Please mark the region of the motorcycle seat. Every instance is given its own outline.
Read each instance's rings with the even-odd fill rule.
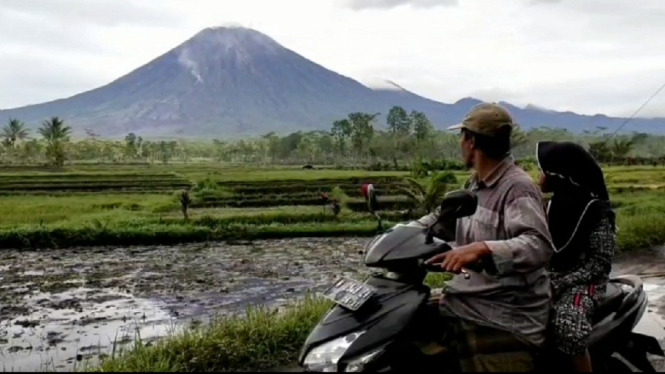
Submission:
[[[625,294],[624,290],[622,289],[620,285],[613,283],[609,283],[605,295],[601,299],[599,304],[597,307],[593,317],[595,323],[597,323],[608,316],[612,313],[617,311],[622,304]]]

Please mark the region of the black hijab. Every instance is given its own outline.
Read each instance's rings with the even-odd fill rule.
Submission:
[[[555,254],[552,265],[562,265],[573,262],[575,257],[582,255],[588,245],[588,241],[591,231],[600,219],[604,216],[609,216],[614,224],[614,215],[612,211],[602,169],[590,153],[581,146],[570,142],[538,142],[536,155],[540,169],[546,176],[545,183],[553,194],[548,209],[548,222],[549,228],[555,248]]]

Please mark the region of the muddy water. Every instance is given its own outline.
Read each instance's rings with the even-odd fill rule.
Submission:
[[[111,347],[131,343],[137,332],[143,341],[150,341],[168,334],[184,320],[204,320],[213,314],[242,312],[250,305],[279,305],[310,290],[319,291],[341,274],[349,276],[361,271],[359,252],[365,239],[303,239],[281,240],[232,245],[221,244],[168,247],[73,249],[43,252],[24,252],[0,251],[0,370],[15,370],[70,369],[91,357],[110,353]]]
[[[150,342],[168,334],[186,321],[206,319],[213,314],[241,312],[250,304],[278,305],[312,290],[320,290],[340,275],[353,275],[363,271],[359,252],[367,239],[298,239],[267,241],[233,245],[217,244],[165,247],[74,249],[43,252],[0,251],[0,370],[36,371],[45,369],[68,370],[91,358],[110,353],[115,341],[116,347],[130,344],[138,333],[144,341]],[[651,301],[650,315],[640,327],[665,338],[665,302],[665,250],[657,250],[618,259],[615,274],[631,273],[644,276]]]

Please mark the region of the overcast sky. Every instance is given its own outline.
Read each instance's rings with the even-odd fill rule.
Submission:
[[[571,110],[586,114],[630,115],[665,82],[665,0],[292,0],[0,0],[0,108],[8,108],[66,97],[107,83],[146,63],[174,47],[205,27],[233,24],[254,28],[267,34],[283,45],[328,68],[368,84],[387,79],[421,95],[448,103],[470,96],[486,100],[503,100],[519,105],[533,104],[556,110]],[[665,90],[640,115],[665,115]]]

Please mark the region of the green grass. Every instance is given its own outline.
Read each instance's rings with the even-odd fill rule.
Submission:
[[[58,223],[66,223],[71,226],[75,226],[98,219],[108,218],[117,221],[131,220],[133,217],[150,215],[153,210],[166,206],[174,209],[178,208],[170,195],[97,194],[81,196],[67,196],[49,197],[24,195],[18,196],[0,196],[0,227],[7,228],[30,224],[36,225]]]
[[[322,298],[309,296],[304,299],[282,309],[281,313],[265,308],[250,308],[245,315],[216,318],[208,325],[183,330],[168,338],[148,347],[139,342],[133,349],[115,355],[90,371],[113,372],[192,372],[196,371],[211,372],[266,371],[292,365],[296,362],[302,346],[311,330],[331,307],[332,303]],[[441,273],[429,274],[425,283],[434,288],[441,288],[451,278],[451,274]]]
[[[249,309],[245,316],[216,318],[208,325],[182,331],[167,339],[158,342],[151,348],[139,343],[130,351],[123,353],[104,361],[99,367],[89,371],[118,372],[203,372],[265,371],[294,363],[303,344],[311,329],[332,305],[326,300],[318,298],[308,298],[278,312],[264,308]]]

